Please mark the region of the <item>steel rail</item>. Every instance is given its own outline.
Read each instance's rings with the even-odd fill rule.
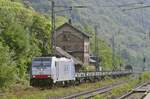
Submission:
[[[133,94],[138,93],[143,93],[142,97],[141,95],[142,99],[143,99],[144,96],[145,98],[145,94],[144,93],[148,91],[150,91],[150,90],[145,89],[144,91],[143,87],[150,84],[150,82],[145,82],[147,83],[144,83],[133,89],[129,92],[128,93],[123,95],[124,96],[122,96],[117,99],[125,99]]]
[[[85,99],[91,98],[92,97],[98,94],[102,94],[107,92],[113,89],[114,88],[118,87],[123,84],[127,83],[127,81],[125,82],[120,82],[113,84],[109,85],[99,88],[92,90],[85,91],[83,92],[77,93],[67,96],[66,96],[60,99],[74,99],[82,97]]]

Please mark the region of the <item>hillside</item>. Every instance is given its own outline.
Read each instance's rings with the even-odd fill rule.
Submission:
[[[55,0],[58,5],[84,5],[88,6],[88,8],[82,9],[77,9],[73,10],[72,17],[73,21],[75,25],[77,24],[81,26],[81,28],[83,24],[84,28],[88,25],[92,28],[96,23],[99,27],[99,37],[104,40],[106,40],[111,46],[111,42],[112,34],[115,34],[116,53],[118,54],[119,53],[119,49],[118,47],[120,43],[121,47],[121,55],[125,60],[126,58],[126,63],[138,66],[143,66],[143,58],[146,57],[147,61],[150,57],[149,46],[149,36],[148,32],[149,32],[150,23],[149,19],[150,13],[149,14],[150,9],[140,9],[128,11],[122,11],[123,8],[127,8],[126,9],[139,6],[141,5],[134,5],[126,7],[120,8],[116,7],[117,6],[115,5],[120,5],[139,2],[139,0],[111,0],[60,0]],[[30,5],[36,10],[43,13],[47,13],[50,12],[50,2],[47,1],[49,0],[24,0],[26,4]],[[144,0],[144,5],[149,5],[150,3],[148,0]],[[64,13],[59,14],[67,17],[69,16],[68,12]],[[115,6],[115,7],[101,7],[103,6]],[[118,36],[118,31],[120,31],[120,32]],[[143,16],[143,20],[142,22],[142,18]],[[149,65],[148,60],[147,62]]]
[[[0,0],[0,57],[0,92],[11,86],[13,87],[17,84],[23,85],[25,84],[29,84],[29,70],[31,65],[31,61],[33,57],[44,55],[48,55],[51,54],[51,27],[50,20],[48,16],[48,15],[37,12],[30,6],[22,4],[22,0]],[[112,69],[112,56],[109,54],[112,54],[111,48],[109,47],[107,43],[101,40],[99,40],[101,52],[102,61],[102,65],[107,69]],[[61,16],[57,17],[57,23],[56,25],[58,26],[62,24],[66,21],[65,17]],[[94,38],[92,38],[91,42],[93,46],[91,46],[91,49],[94,50]],[[85,31],[91,31],[90,27],[86,27]],[[115,63],[119,65],[118,59],[117,57]]]
[[[24,7],[25,6],[19,3],[13,2],[9,0],[0,0],[0,57],[0,89],[3,88],[7,87],[15,83],[25,83],[25,82],[27,78],[27,69],[29,68],[29,64],[31,64],[32,57],[39,56],[43,54],[50,53],[51,51],[50,46],[50,39],[49,41],[50,35],[50,25],[49,20],[48,20],[43,16],[31,9],[28,9]]]

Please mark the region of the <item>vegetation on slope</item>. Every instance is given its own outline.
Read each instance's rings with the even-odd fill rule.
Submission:
[[[50,44],[51,39],[51,35],[50,31],[51,27],[50,21],[47,15],[42,15],[36,12],[30,7],[28,5],[28,7],[20,3],[17,3],[22,1],[23,0],[18,0],[15,2],[16,0],[1,0],[0,3],[0,52],[1,50],[0,56],[1,54],[0,61],[0,67],[1,65],[0,72],[0,89],[3,88],[7,87],[14,83],[24,83],[28,76],[27,76],[32,57],[33,57],[50,54],[51,52],[51,42]],[[105,43],[100,40],[98,41],[101,42],[100,50],[101,49],[100,55],[102,58],[102,66],[110,69],[111,67],[112,60],[111,59],[111,50],[109,46]],[[57,27],[62,24],[66,21],[66,18],[62,17],[58,16],[60,17],[57,17]],[[91,48],[94,52],[94,40],[92,37],[91,43],[92,47]],[[90,30],[90,27],[86,27],[88,28],[84,28],[84,30],[89,29],[86,31]]]
[[[90,26],[97,24],[99,27],[98,32],[99,30],[99,37],[104,38],[109,44],[113,44],[111,42],[111,38],[113,33],[116,35],[115,38],[117,44],[116,45],[120,44],[121,56],[121,57],[125,59],[126,64],[131,64],[137,66],[139,66],[139,70],[141,65],[143,65],[143,59],[145,56],[148,60],[150,59],[149,44],[149,33],[149,27],[150,23],[149,18],[150,14],[149,11],[150,9],[146,8],[147,9],[139,9],[127,11],[122,11],[123,8],[130,8],[138,6],[136,5],[132,5],[124,7],[117,7],[117,5],[121,5],[133,3],[139,3],[139,0],[108,0],[110,1],[102,0],[55,0],[56,4],[61,5],[66,5],[64,6],[71,5],[84,5],[88,6],[87,8],[83,9],[73,9],[72,14],[72,18],[74,23],[80,22],[81,26],[83,26],[87,24],[90,24]],[[50,2],[47,0],[21,0],[27,2],[37,11],[44,13],[50,12]],[[143,5],[148,5],[150,4],[149,0],[145,0]],[[69,17],[68,16],[68,12],[59,14],[65,16]],[[116,52],[119,52],[117,45],[116,47]],[[120,30],[120,34],[117,34],[119,30]],[[149,63],[150,65],[149,61],[146,61],[148,65]],[[115,6],[113,7],[107,7],[108,6]],[[142,20],[142,16],[143,18],[143,23]],[[107,6],[106,7],[102,7],[105,6]],[[145,46],[146,43],[146,48]]]
[[[14,82],[20,82],[21,80],[26,78],[27,70],[33,56],[38,56],[43,54],[50,53],[51,49],[50,48],[50,22],[44,16],[40,15],[34,11],[32,10],[26,9],[22,4],[14,2],[12,2],[9,0],[1,0],[0,3],[0,47],[1,51],[0,64],[1,68],[0,69],[0,88],[5,87],[9,85],[11,85],[7,83]]]
[[[98,45],[97,48],[98,46],[98,57],[100,58],[100,62],[99,65],[105,70],[120,69],[120,65],[123,64],[123,59],[118,55],[120,54],[114,53],[115,54],[114,57],[114,62],[116,67],[113,67],[112,64],[112,59],[113,55],[112,48],[106,41],[106,39],[104,39],[101,37],[100,37],[97,35],[96,37]],[[95,49],[95,31],[92,29],[94,28],[89,25],[85,25],[82,29],[82,27],[79,27],[84,31],[88,33],[90,33],[91,36],[90,41],[90,47],[92,54],[96,55],[94,54],[96,54]]]

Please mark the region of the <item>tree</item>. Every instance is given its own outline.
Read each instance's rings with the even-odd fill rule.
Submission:
[[[32,57],[39,56],[44,53],[50,53],[51,51],[50,46],[50,21],[43,16],[33,10],[25,8],[22,4],[10,1],[11,0],[1,0],[0,3],[0,42],[6,51],[2,50],[1,49],[2,53],[0,53],[1,56],[7,56],[5,55],[6,53],[9,57],[6,59],[4,60],[12,61],[10,62],[15,63],[13,69],[15,73],[15,77],[17,77],[17,80],[21,81],[25,79],[28,71],[27,70],[29,67],[31,63]],[[9,64],[0,64],[0,66],[4,67],[4,68],[0,68],[1,72],[1,79],[4,79],[7,74],[7,70],[5,75],[5,73],[3,73],[3,69],[8,66],[9,68]],[[2,63],[4,59],[2,59],[1,63]],[[3,86],[5,86],[5,84],[0,85]],[[10,53],[14,52],[13,53],[13,54]]]
[[[15,65],[16,67],[15,63],[11,57],[13,55],[12,51],[11,53],[8,46],[5,46],[1,43],[3,42],[0,42],[0,57],[1,55],[0,60],[0,88],[3,88],[8,86],[14,83],[16,78],[15,79],[16,75],[16,72]]]

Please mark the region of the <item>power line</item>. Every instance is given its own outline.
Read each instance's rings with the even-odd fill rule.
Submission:
[[[48,0],[51,1],[51,26],[52,24],[51,29],[52,36],[51,39],[51,45],[52,53],[56,54],[56,24],[55,26],[56,22],[54,21],[56,21],[55,16],[56,18],[56,13],[59,13],[65,11],[69,11],[71,15],[71,11],[75,8],[85,8],[86,6],[79,5],[77,6],[70,6],[56,5],[54,0]],[[63,8],[65,8],[63,9],[65,10],[61,10],[57,11],[54,9],[59,7]],[[71,17],[69,20],[71,21]],[[66,8],[67,6],[67,9],[65,9]]]
[[[142,2],[139,2],[135,3],[130,3],[118,5],[112,5],[100,6],[98,7],[127,7],[131,6],[145,4]]]
[[[141,15],[141,19],[142,21],[141,21],[143,29],[145,28],[145,25],[144,25],[144,16],[143,16],[144,14],[143,14],[143,10],[144,8],[149,8],[150,6],[149,5],[146,5],[146,6],[141,6],[141,7],[134,7],[135,8],[123,9],[123,11],[136,10],[136,9],[141,9],[141,13],[142,15]],[[142,62],[143,62],[143,67],[142,67],[142,71],[145,71],[145,68],[146,68],[146,61],[147,60],[145,55],[145,51],[143,50],[144,52],[143,52],[143,59]],[[145,42],[144,42],[144,48],[146,48],[146,40],[145,39],[146,39],[146,33],[144,37]],[[145,32],[144,33],[145,33]]]
[[[148,5],[146,6],[136,7],[127,9],[123,9],[123,11],[132,10],[138,9],[149,8],[150,6]]]

